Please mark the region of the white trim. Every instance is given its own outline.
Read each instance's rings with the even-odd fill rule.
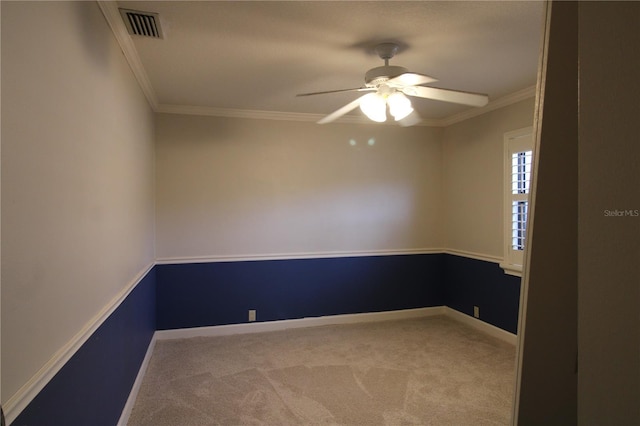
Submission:
[[[251,110],[224,108],[199,106],[160,104],[157,109],[157,112],[161,113],[191,115],[224,117],[237,118],[264,119],[274,120],[316,122],[325,116],[321,114],[297,113],[273,111]],[[349,116],[344,118],[344,122],[359,123],[371,123],[364,117]]]
[[[53,355],[51,359],[44,365],[9,399],[3,407],[7,424],[11,424],[27,406],[91,336],[120,305],[131,292],[155,265],[153,261],[141,272],[89,321],[84,326],[77,334]]]
[[[120,426],[126,426],[130,416],[145,375],[157,340],[155,332],[147,349],[146,353],[135,380],[117,425]]]
[[[537,91],[535,100],[533,126],[534,148],[534,168],[533,173],[537,175],[538,159],[540,145],[546,85],[547,65],[549,52],[551,19],[553,5],[551,1],[545,0],[544,5],[544,14],[542,24],[542,33],[540,41],[538,69],[537,74]],[[522,385],[522,376],[524,357],[524,346],[526,342],[526,325],[528,296],[530,260],[531,256],[530,245],[525,243],[525,252],[523,258],[523,273],[521,282],[517,332],[519,336],[516,348],[516,376],[510,424],[516,426],[520,416],[520,404]],[[528,227],[529,235],[533,233],[533,216],[536,194],[536,180],[532,178],[530,189],[530,200],[531,214]]]
[[[499,265],[504,271],[505,274],[521,277],[522,275],[522,265],[517,265],[504,262],[501,262]]]
[[[156,331],[155,335],[158,340],[165,340],[198,337],[209,337],[277,331],[289,329],[304,328],[331,325],[362,323],[418,318],[445,314],[445,306],[378,312],[310,317],[299,319],[247,323],[215,326],[165,330]]]
[[[156,264],[176,264],[199,263],[231,262],[248,261],[273,260],[311,259],[322,258],[364,257],[373,256],[411,255],[424,254],[436,254],[443,253],[443,250],[439,248],[419,248],[415,249],[398,249],[376,250],[350,251],[305,252],[297,253],[248,254],[244,255],[218,255],[183,257],[161,257],[156,260]]]
[[[444,127],[473,118],[498,109],[508,106],[527,99],[535,97],[536,91],[536,86],[531,86],[526,88],[504,96],[488,103],[485,107],[470,109],[454,115],[439,120],[440,126]]]
[[[526,126],[528,127],[520,128],[515,130],[509,131],[504,133],[503,138],[503,142],[508,141],[520,139],[526,137],[530,137],[533,133],[533,126]],[[529,145],[528,143],[523,145],[518,149],[526,149]]]
[[[444,315],[506,342],[515,345],[518,337],[514,334],[446,306],[432,307],[378,312],[310,317],[298,319],[235,324],[216,326],[187,328],[155,331],[154,342],[158,340],[168,340],[199,337],[214,337],[267,332],[332,325],[364,323],[408,319]]]
[[[455,320],[468,325],[480,331],[504,341],[515,346],[517,342],[517,336],[514,334],[485,322],[479,319],[470,316],[449,307],[444,307],[447,316]]]
[[[99,1],[97,2],[123,53],[139,85],[151,107],[155,111],[157,111],[158,105],[157,97],[139,56],[134,44],[129,35],[118,9],[118,5],[116,1]]]
[[[262,119],[288,121],[313,122],[317,122],[326,116],[326,114],[302,113],[256,110],[250,110],[226,108],[184,105],[166,104],[159,104],[154,110],[159,113],[222,117],[233,118]],[[335,120],[334,123],[365,124],[380,124],[374,123],[365,116],[357,115],[345,115]],[[416,126],[428,126],[435,127],[442,126],[440,119],[422,119]],[[394,121],[390,120],[381,124],[392,125],[397,125]]]
[[[499,264],[503,263],[503,258],[497,256],[462,250],[445,248],[418,248],[416,249],[397,249],[375,250],[349,251],[308,252],[292,253],[284,253],[233,255],[216,255],[184,257],[161,257],[156,260],[156,264],[178,264],[201,263],[234,262],[270,260],[283,260],[306,259],[381,256],[406,255],[433,254],[449,254]]]
[[[210,116],[241,118],[293,121],[316,122],[323,118],[325,114],[298,113],[271,111],[237,109],[183,105],[159,104],[153,109],[157,112],[175,114]],[[433,127],[445,127],[516,103],[535,96],[536,86],[531,86],[490,102],[485,107],[469,109],[457,114],[448,117],[437,119],[423,119],[415,125]],[[344,115],[333,122],[337,123],[368,124],[373,124],[366,116]],[[389,125],[397,125],[391,120],[383,123]]]
[[[512,275],[521,276],[522,270],[523,253],[513,250],[511,246],[512,242],[511,236],[512,228],[511,216],[512,202],[521,199],[512,194],[512,183],[510,178],[512,171],[512,154],[516,152],[523,151],[533,150],[534,146],[533,139],[533,126],[518,129],[504,133],[503,138],[503,243],[504,261],[499,264],[506,274]],[[530,199],[531,187],[529,193],[523,198]]]
[[[443,249],[442,253],[448,254],[480,260],[488,262],[496,263],[500,263],[503,259],[500,257],[473,252],[463,250],[453,249]]]
[[[228,117],[237,118],[262,119],[294,121],[316,122],[323,118],[325,114],[297,113],[273,111],[248,110],[184,105],[158,104],[154,111],[163,113],[193,115]],[[535,96],[536,86],[531,86],[489,102],[486,106],[479,108],[472,108],[451,116],[439,119],[422,119],[417,126],[445,127],[516,103]],[[334,123],[373,124],[368,118],[361,116],[346,115],[337,119]],[[396,125],[394,121],[388,121],[383,124]]]

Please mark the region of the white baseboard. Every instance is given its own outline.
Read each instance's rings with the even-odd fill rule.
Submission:
[[[329,325],[360,323],[414,318],[446,314],[444,306],[390,311],[354,314],[336,315],[317,317],[310,317],[299,319],[248,323],[217,326],[166,330],[156,331],[155,335],[158,340],[198,337],[206,337],[265,332],[289,329]]]
[[[443,307],[447,316],[455,320],[468,325],[484,333],[502,340],[515,346],[517,343],[517,336],[514,334],[494,326],[478,319],[470,316],[448,307]]]
[[[139,391],[151,358],[155,346],[156,340],[155,332],[146,351],[145,356],[139,370],[119,420],[116,426],[126,426],[127,424],[136,400]]]
[[[445,315],[455,320],[468,325],[484,333],[500,339],[508,343],[515,345],[517,341],[516,335],[453,309],[445,306],[422,308],[380,312],[312,317],[298,319],[247,323],[205,327],[200,327],[155,331],[154,339],[163,340],[196,337],[210,337],[276,331],[290,329],[320,326],[406,319],[439,315]]]

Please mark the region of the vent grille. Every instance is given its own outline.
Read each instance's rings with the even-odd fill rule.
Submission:
[[[160,25],[159,14],[151,12],[145,12],[123,9],[119,9],[119,10],[129,34],[147,37],[162,39],[163,35],[162,30]]]

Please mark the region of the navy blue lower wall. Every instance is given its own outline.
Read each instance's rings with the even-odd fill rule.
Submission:
[[[407,255],[252,261],[157,265],[157,330],[242,323],[247,322],[248,310],[256,309],[258,321],[268,321],[353,313],[374,312],[444,305],[442,254],[426,254],[422,255]]]
[[[520,285],[520,278],[508,275],[495,263],[446,254],[407,255],[232,262],[156,265],[24,410],[11,425],[115,425],[119,419],[155,330],[246,323],[249,308],[257,310],[257,321],[268,321],[345,314],[386,311],[446,305],[472,317],[474,306],[480,306],[480,319],[495,326],[513,333],[517,331]]]
[[[473,307],[478,306],[480,310],[480,320],[510,332],[516,334],[518,321],[521,278],[505,274],[502,268],[496,263],[479,260],[458,256],[445,254],[443,260],[443,272],[446,279],[446,284],[444,290],[445,304],[451,308],[473,317]]]
[[[155,330],[155,288],[156,274],[154,268],[144,277],[120,305],[103,323],[13,422],[11,426],[26,425],[70,425],[112,426],[117,424]]]

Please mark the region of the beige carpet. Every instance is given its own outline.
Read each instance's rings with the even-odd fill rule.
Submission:
[[[178,426],[205,425],[503,425],[509,422],[514,384],[515,350],[512,346],[444,316],[408,320],[308,328],[256,334],[158,341],[129,420],[129,425]]]

